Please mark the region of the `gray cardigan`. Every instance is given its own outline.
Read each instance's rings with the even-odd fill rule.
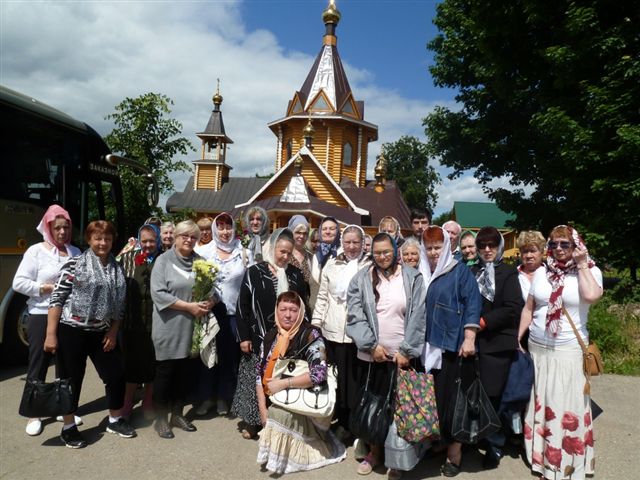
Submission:
[[[156,360],[182,359],[190,356],[193,330],[194,317],[189,313],[170,308],[178,299],[191,303],[194,278],[192,271],[192,262],[200,256],[194,253],[191,258],[185,258],[178,255],[174,247],[159,256],[155,262],[150,281],[151,295],[154,304],[152,318],[152,338],[155,350]]]
[[[353,340],[359,350],[369,352],[378,344],[378,323],[375,300],[371,278],[371,268],[366,268],[361,270],[354,276],[349,285],[347,297],[347,333]],[[401,266],[406,297],[405,332],[405,337],[399,348],[400,353],[407,358],[416,358],[421,355],[424,347],[426,326],[425,303],[426,291],[424,287],[421,273],[416,269],[409,267]]]

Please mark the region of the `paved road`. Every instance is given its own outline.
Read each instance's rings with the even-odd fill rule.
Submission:
[[[91,445],[81,450],[73,450],[63,447],[58,437],[61,424],[48,423],[39,437],[28,437],[24,432],[25,421],[17,415],[18,405],[24,382],[24,370],[0,369],[0,479],[116,479],[201,479],[205,480],[228,479],[266,479],[273,478],[268,472],[262,472],[256,462],[257,442],[242,439],[237,433],[237,420],[213,417],[194,420],[199,432],[191,433],[177,431],[174,440],[161,440],[139,412],[135,411],[133,421],[138,430],[138,438],[124,439],[103,432],[106,416],[103,390],[93,368],[89,365],[79,409],[85,424],[81,429]],[[605,376],[594,380],[593,397],[604,411],[595,421],[596,449],[596,479],[628,480],[640,478],[639,432],[640,412],[638,408],[640,393],[640,378],[613,376]],[[502,462],[498,470],[481,471],[481,454],[475,451],[466,452],[463,465],[464,473],[458,476],[460,480],[481,479],[534,479],[515,448]],[[344,462],[315,471],[288,475],[293,479],[363,479],[355,473],[356,465],[349,448],[349,456]],[[439,467],[444,457],[437,456],[422,461],[414,471],[403,476],[408,480],[440,477]],[[387,479],[381,470],[369,476],[370,480]]]

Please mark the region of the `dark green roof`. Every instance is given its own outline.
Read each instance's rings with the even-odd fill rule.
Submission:
[[[454,204],[454,219],[461,225],[463,229],[468,228],[480,228],[486,226],[492,226],[496,228],[508,228],[506,222],[515,218],[512,214],[507,213],[501,210],[495,203],[489,202],[466,202],[456,201]]]

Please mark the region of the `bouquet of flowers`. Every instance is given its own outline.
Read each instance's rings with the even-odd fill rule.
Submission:
[[[218,265],[213,262],[202,259],[198,259],[193,262],[192,269],[195,275],[195,279],[192,296],[193,301],[198,302],[210,299],[212,295],[216,282],[218,273],[220,269]],[[191,353],[193,357],[199,354],[202,341],[205,333],[203,325],[207,320],[200,317],[195,319]]]
[[[242,247],[247,248],[251,241],[252,237],[249,231],[243,224],[243,213],[241,212],[235,220],[235,235],[238,240],[240,240]]]

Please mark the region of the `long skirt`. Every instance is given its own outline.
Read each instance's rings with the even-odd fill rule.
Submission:
[[[594,446],[590,397],[584,394],[585,376],[583,372],[582,353],[579,345],[559,346],[553,347],[541,345],[530,340],[529,347],[535,366],[535,380],[525,418],[524,428],[525,448],[527,459],[533,471],[543,475],[547,479],[559,480],[567,478],[574,480],[581,480],[594,473]]]
[[[327,363],[337,366],[337,380],[336,403],[334,417],[341,426],[347,430],[351,408],[357,401],[357,392],[359,386],[357,376],[357,349],[354,343],[339,343],[325,340],[326,351],[327,355]]]
[[[249,354],[242,354],[238,371],[238,378],[237,385],[231,408],[231,413],[244,421],[249,425],[256,428],[260,426],[261,422],[257,399],[256,387],[258,356],[254,353]]]
[[[346,456],[346,449],[330,430],[331,418],[313,418],[291,412],[272,404],[268,410],[268,416],[266,424],[260,433],[259,448],[257,463],[261,465],[265,464],[268,471],[280,474],[311,470],[342,461]]]

